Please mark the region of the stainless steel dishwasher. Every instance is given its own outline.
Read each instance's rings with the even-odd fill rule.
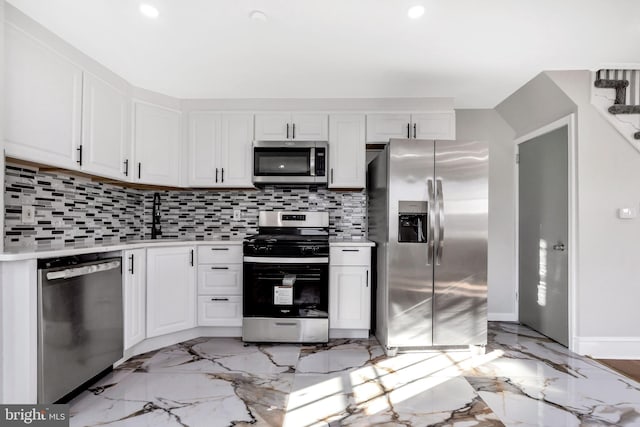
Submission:
[[[123,311],[121,257],[111,254],[94,254],[38,260],[38,403],[55,402],[109,367],[123,356]]]

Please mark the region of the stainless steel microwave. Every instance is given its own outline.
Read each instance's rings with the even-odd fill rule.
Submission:
[[[327,162],[328,146],[327,142],[291,141],[255,141],[253,148],[253,183],[258,184],[306,184],[327,185]]]

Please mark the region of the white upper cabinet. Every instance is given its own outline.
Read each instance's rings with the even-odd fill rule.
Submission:
[[[451,140],[455,139],[455,111],[448,111],[446,112],[432,112],[408,114],[407,113],[397,114],[378,113],[372,114],[367,114],[367,135],[366,139],[367,143],[387,143],[391,138],[408,139],[447,139]]]
[[[409,138],[410,121],[411,117],[410,114],[367,114],[367,124],[366,143],[386,143],[392,138]]]
[[[411,114],[412,122],[412,136],[416,139],[451,140],[455,140],[455,112],[451,111],[451,112]]]
[[[366,163],[365,118],[364,114],[332,114],[329,118],[329,188],[364,188],[366,184]]]
[[[189,114],[189,167],[188,184],[194,186],[213,186],[216,182],[216,167],[218,160],[218,156],[221,134],[221,114],[208,112],[193,112]]]
[[[251,163],[253,126],[253,118],[252,114],[240,113],[192,112],[189,116],[189,171],[188,184],[192,186],[215,187],[252,187]]]
[[[252,150],[253,118],[253,114],[222,114],[222,136],[219,147],[220,149],[220,159],[219,166],[221,170],[220,183],[222,187],[253,187],[252,180]]]
[[[294,113],[291,120],[292,126],[292,139],[302,141],[327,141],[328,137],[328,116],[325,114],[301,113]]]
[[[328,117],[326,114],[312,113],[259,113],[255,115],[255,140],[262,141],[283,141],[287,140],[306,141],[327,141],[328,137]]]
[[[68,169],[77,169],[81,142],[82,70],[69,60],[12,25],[7,23],[5,45],[5,125],[6,155]]]
[[[131,175],[130,152],[130,147],[128,131],[129,100],[126,94],[97,77],[85,72],[83,94],[82,170],[93,174],[125,180]]]
[[[147,184],[178,186],[180,179],[180,168],[181,146],[180,134],[181,112],[153,104],[136,101],[134,105],[134,142],[135,162],[133,170],[135,181]]]

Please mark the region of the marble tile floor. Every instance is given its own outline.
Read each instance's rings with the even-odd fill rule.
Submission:
[[[475,426],[640,426],[640,384],[590,359],[572,353],[558,344],[525,327],[508,323],[490,323],[488,344],[484,355],[473,355],[468,351],[405,353],[387,358],[376,340],[332,340],[327,346],[301,345],[245,345],[237,338],[202,338],[182,343],[130,359],[71,401],[71,426],[189,426],[193,427],[246,426]]]

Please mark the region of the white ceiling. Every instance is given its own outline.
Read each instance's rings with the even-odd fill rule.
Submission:
[[[456,108],[491,108],[539,72],[552,69],[594,69],[605,63],[640,63],[640,0],[189,0],[144,0],[160,9],[160,16],[156,21],[143,17],[138,11],[140,0],[8,0],[14,5],[67,41],[137,86],[180,98],[455,97]],[[407,8],[417,3],[423,4],[427,11],[422,19],[414,21],[407,18]],[[263,10],[269,18],[266,22],[251,21],[248,16],[253,9]]]

